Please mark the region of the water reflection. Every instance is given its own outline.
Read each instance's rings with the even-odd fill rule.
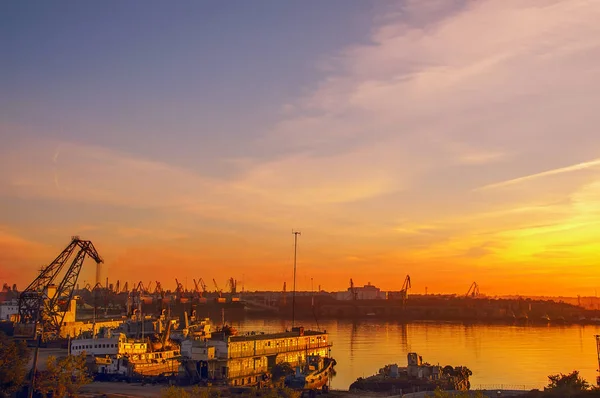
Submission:
[[[355,342],[358,331],[358,324],[355,320],[351,325],[350,342],[350,346],[349,355],[351,360],[355,359],[354,358],[354,350]]]
[[[358,377],[368,376],[375,373],[386,364],[395,363],[405,366],[407,352],[416,352],[431,363],[446,365],[465,365],[473,371],[471,382],[474,387],[505,385],[535,387],[539,388],[547,384],[548,374],[565,373],[577,369],[588,382],[595,383],[597,362],[594,334],[600,334],[600,326],[520,326],[441,323],[429,322],[405,324],[389,322],[320,321],[320,327],[328,330],[334,345],[331,353],[337,360],[337,377],[331,382],[334,388],[347,388]],[[247,321],[239,323],[240,331],[252,330],[281,331],[281,321]],[[314,327],[310,322],[305,324],[305,328]]]

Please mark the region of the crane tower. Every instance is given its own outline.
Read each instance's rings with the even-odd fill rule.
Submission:
[[[15,333],[27,337],[36,337],[39,331],[43,341],[59,338],[60,328],[65,318],[66,313],[70,306],[76,284],[84,261],[87,256],[91,257],[97,264],[104,263],[91,241],[87,240],[82,240],[77,236],[73,236],[69,245],[47,266],[43,268],[35,279],[19,296],[19,321],[15,328]],[[66,272],[61,279],[57,278],[66,267]],[[65,267],[71,257],[73,259],[69,266]]]

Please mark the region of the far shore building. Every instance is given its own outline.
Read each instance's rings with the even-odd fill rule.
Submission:
[[[377,287],[368,282],[368,284],[361,287],[354,287],[354,291],[357,300],[365,300],[382,299],[386,299],[387,296],[385,291],[382,291]],[[335,297],[338,300],[352,300],[353,298],[352,289],[348,287],[347,291],[336,292]]]

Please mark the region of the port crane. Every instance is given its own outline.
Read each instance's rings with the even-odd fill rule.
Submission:
[[[467,292],[466,297],[469,297],[474,298],[479,296],[480,294],[479,289],[479,285],[475,282],[473,282],[469,288],[469,289]]]
[[[236,294],[237,288],[237,282],[232,276],[228,281],[228,286],[230,290],[231,294]]]
[[[217,294],[218,293],[220,299],[222,296],[222,289],[220,289],[215,279],[213,277],[213,282],[216,289]]]
[[[200,285],[204,294],[205,296],[206,294],[208,289],[206,284],[203,279],[204,278],[199,278],[198,282]]]
[[[358,294],[355,289],[354,283],[352,277],[350,280],[350,287],[351,299],[354,301],[358,299]]]
[[[193,279],[194,285],[194,293],[200,298],[204,297],[203,296],[203,293],[200,288],[199,283],[196,279]]]
[[[406,275],[405,279],[400,292],[401,298],[403,302],[405,302],[408,296],[408,290],[412,287],[411,283],[411,279],[409,275]]]
[[[90,240],[82,240],[77,236],[73,236],[68,246],[47,266],[42,269],[39,274],[20,295],[18,304],[19,310],[19,323],[23,332],[37,337],[37,327],[41,325],[41,336],[44,341],[58,338],[60,334],[60,329],[64,319],[66,311],[73,297],[74,290],[82,267],[86,257],[90,257],[98,264],[104,262]],[[61,280],[58,276],[64,268],[66,268],[66,272]],[[69,267],[65,266],[70,258],[74,258]]]
[[[163,290],[160,282],[158,281],[156,281],[154,292],[154,294],[162,294],[163,292]]]

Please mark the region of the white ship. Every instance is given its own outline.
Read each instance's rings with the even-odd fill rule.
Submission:
[[[124,333],[113,334],[109,331],[105,331],[103,335],[92,338],[80,338],[71,341],[70,351],[73,356],[84,352],[89,358],[88,363],[92,365],[95,376],[99,379],[123,379],[127,380],[148,377],[171,375],[178,373],[180,354],[179,346],[169,340],[171,325],[170,322],[164,335],[153,339],[129,339]]]

